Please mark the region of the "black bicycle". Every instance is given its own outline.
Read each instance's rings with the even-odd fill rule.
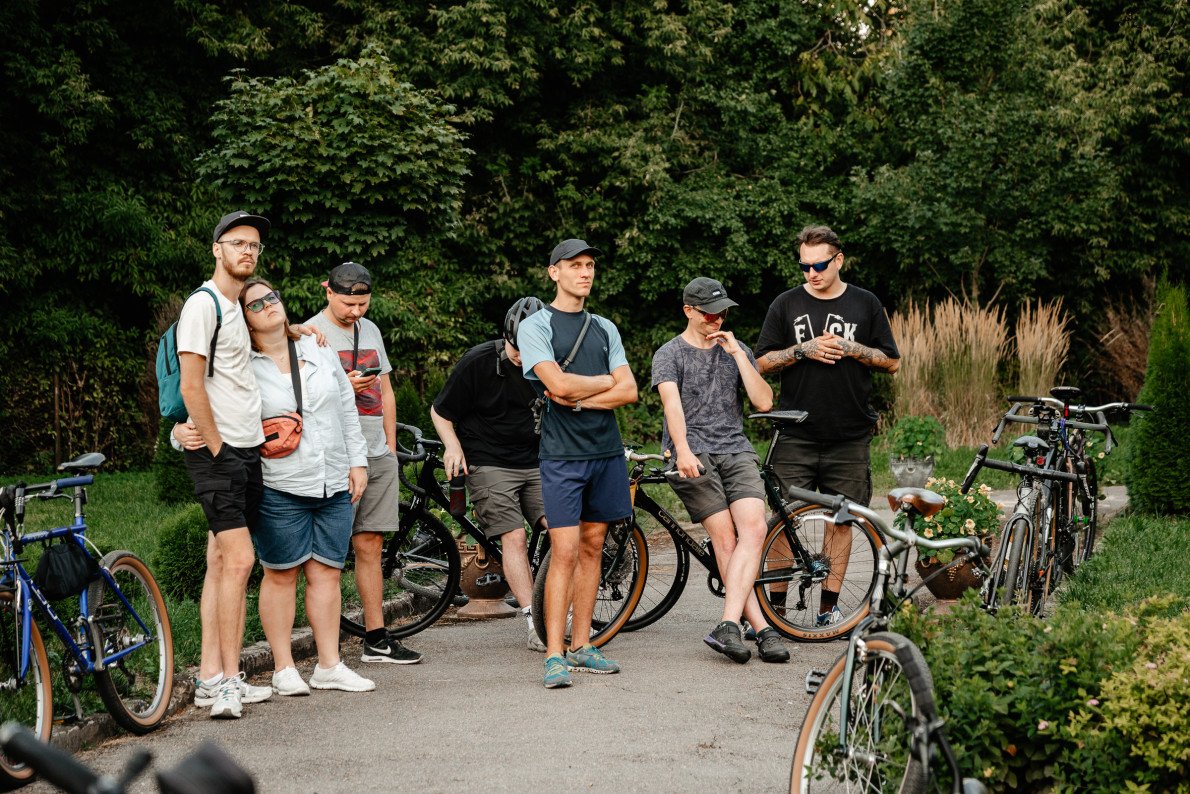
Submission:
[[[783,636],[797,641],[826,641],[845,635],[867,615],[869,597],[876,582],[878,552],[885,542],[876,527],[865,521],[837,526],[822,505],[786,498],[785,487],[771,464],[773,451],[787,425],[802,422],[808,414],[803,411],[777,411],[749,416],[773,423],[773,438],[760,470],[772,516],[768,522],[755,589],[761,611],[772,626]],[[650,562],[643,595],[625,630],[645,628],[665,615],[678,601],[689,577],[691,556],[707,569],[707,587],[719,598],[725,593],[710,541],[696,542],[681,526],[642,486],[669,482],[665,468],[646,468],[646,462],[664,457],[632,454],[627,457],[636,464],[629,475],[634,507],[651,517],[659,527],[648,532]],[[817,599],[824,584],[831,584],[839,591],[839,614],[820,619]],[[631,523],[639,529],[641,519],[635,514]]]

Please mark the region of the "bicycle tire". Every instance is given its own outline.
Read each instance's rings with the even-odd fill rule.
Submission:
[[[24,680],[18,680],[20,620],[16,610],[14,592],[0,589],[0,711],[4,721],[13,720],[30,730],[41,742],[48,742],[52,731],[53,714],[51,673],[42,636],[35,622],[30,621],[30,650],[29,663]],[[34,777],[34,770],[27,765],[10,760],[0,751],[0,790],[6,791],[25,785]]]
[[[1026,549],[1030,544],[1032,532],[1026,520],[1018,517],[1012,523],[1011,537],[1004,580],[1004,594],[1003,603],[1007,605],[1027,605],[1028,591],[1027,561],[1032,549]]]
[[[1079,486],[1075,486],[1074,513],[1071,519],[1075,521],[1074,532],[1076,539],[1076,550],[1073,558],[1075,569],[1092,556],[1097,529],[1098,507],[1098,488],[1096,467],[1092,458],[1085,459],[1087,488],[1090,494],[1089,500]]]
[[[130,551],[118,550],[104,555],[100,564],[109,571],[119,592],[114,594],[105,577],[93,581],[88,587],[88,603],[93,624],[105,658],[127,650],[142,642],[146,643],[114,662],[107,662],[102,669],[95,668],[94,676],[100,696],[109,712],[118,724],[134,734],[143,735],[158,727],[167,714],[173,687],[174,657],[172,634],[167,607],[158,585],[146,564]]]
[[[629,621],[624,624],[623,631],[635,631],[651,625],[668,613],[679,600],[687,583],[690,571],[690,552],[681,541],[667,528],[658,523],[657,528],[646,534],[634,517],[634,523],[647,540],[649,551],[649,563],[641,598]]]
[[[871,594],[876,583],[879,550],[885,542],[877,529],[865,520],[845,528],[850,534],[850,547],[838,602],[841,618],[835,623],[822,626],[817,625],[817,605],[822,583],[833,565],[829,552],[823,552],[831,511],[818,505],[797,502],[785,515],[774,516],[769,520],[755,592],[764,617],[780,634],[792,640],[813,642],[833,640],[850,632],[869,612]],[[786,534],[790,525],[796,526],[798,540],[815,561],[822,563],[827,567],[814,572],[793,558],[792,546]],[[792,605],[787,602],[797,582],[798,602]]]
[[[849,651],[840,656],[825,676],[809,706],[796,743],[791,767],[790,792],[794,794],[813,794],[836,791],[874,791],[916,794],[926,790],[930,771],[922,765],[913,740],[921,726],[934,723],[936,716],[932,677],[921,651],[907,638],[891,632],[877,632],[863,638],[864,655],[855,661],[850,689],[850,716],[848,753],[836,753],[844,681]]]
[[[1035,616],[1041,616],[1048,595],[1054,586],[1055,550],[1055,520],[1057,512],[1052,503],[1052,496],[1043,492],[1033,505],[1033,518],[1034,530],[1028,564],[1029,612]]]
[[[638,604],[644,589],[649,562],[648,544],[642,531],[636,523],[626,524],[622,522],[609,528],[604,540],[602,565],[589,642],[596,647],[602,647],[621,631]],[[546,639],[545,612],[545,589],[552,557],[552,548],[543,559],[534,582],[532,620],[539,637]]]
[[[403,501],[399,506],[399,530],[391,535],[387,541],[381,559],[383,586],[385,628],[391,637],[398,639],[416,634],[433,624],[447,611],[458,588],[461,566],[457,544],[454,537],[439,519],[427,512],[414,510]],[[341,629],[350,636],[363,638],[366,632],[357,590],[353,590],[350,598],[344,601],[340,622]]]

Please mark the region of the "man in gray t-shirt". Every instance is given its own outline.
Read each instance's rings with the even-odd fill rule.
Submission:
[[[753,354],[722,326],[729,308],[737,306],[718,281],[700,276],[689,283],[682,294],[687,328],[656,351],[652,364],[652,384],[658,391],[664,407],[663,448],[675,456],[679,477],[670,481],[694,522],[701,522],[711,540],[726,593],[721,622],[703,639],[711,648],[742,664],[749,660],[752,652],[744,645],[740,621],[744,614],[757,631],[758,654],[765,662],[786,662],[790,654],[778,635],[765,621],[753,590],[766,532],[764,493],[757,454],[743,432],[742,388],[753,407],[764,413],[772,408],[773,390],[758,372]]]

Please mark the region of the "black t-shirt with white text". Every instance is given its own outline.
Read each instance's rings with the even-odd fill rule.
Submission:
[[[807,410],[808,416],[804,422],[789,427],[787,432],[793,436],[816,441],[855,440],[870,434],[878,418],[870,403],[872,377],[870,368],[849,356],[831,364],[806,359],[791,364],[781,371],[780,410]],[[769,309],[757,342],[755,354],[758,359],[768,353],[806,342],[828,331],[841,338],[880,350],[891,358],[900,358],[887,316],[878,298],[870,292],[849,284],[839,297],[824,300],[814,297],[801,285],[777,296]]]

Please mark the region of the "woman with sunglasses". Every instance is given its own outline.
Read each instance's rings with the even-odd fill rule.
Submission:
[[[290,331],[283,302],[273,286],[261,278],[247,279],[238,299],[244,310],[252,344],[251,364],[261,393],[262,417],[278,416],[297,409],[291,368],[297,365],[300,377],[302,433],[296,448],[284,457],[262,458],[264,489],[258,520],[251,534],[265,573],[258,604],[262,627],[273,652],[276,668],[271,682],[278,695],[309,695],[311,688],[370,692],[376,684],[358,675],[341,661],[338,648],[340,611],[340,575],[349,548],[354,505],[367,485],[367,451],[356,411],[354,392],[334,352],[317,345],[312,337],[297,337]],[[291,638],[296,608],[296,589],[299,570],[306,578],[305,607],[317,649],[318,662],[308,686],[294,666]]]

